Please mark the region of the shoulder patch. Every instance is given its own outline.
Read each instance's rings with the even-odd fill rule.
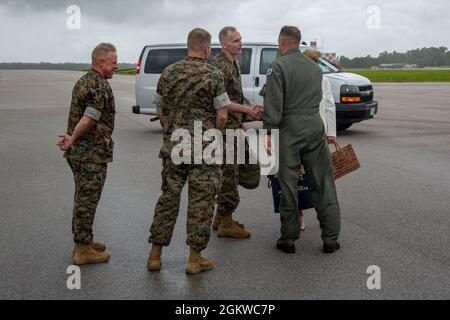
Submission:
[[[267,70],[267,74],[265,75],[270,76],[271,76],[273,72],[273,70],[274,69],[270,68]]]

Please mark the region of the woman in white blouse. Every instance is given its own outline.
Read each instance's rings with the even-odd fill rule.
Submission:
[[[325,77],[323,77],[322,86],[323,95],[322,100],[320,104],[320,114],[324,123],[326,135],[327,135],[328,144],[335,144],[337,140],[336,117],[336,109],[334,99],[332,94],[331,87],[329,80]],[[304,55],[310,58],[318,64],[320,63],[321,52],[315,50],[309,49],[304,52]],[[300,210],[299,215],[300,221],[300,225],[301,232],[305,230],[304,216],[304,212]]]

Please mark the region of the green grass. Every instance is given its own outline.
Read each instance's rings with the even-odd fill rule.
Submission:
[[[450,70],[380,70],[346,69],[345,71],[361,75],[371,80],[371,82],[442,82],[450,82]],[[130,69],[122,69],[116,72],[117,74],[122,75],[129,75],[134,76],[136,73],[136,68]]]
[[[450,70],[384,70],[347,70],[345,71],[361,75],[371,80],[371,82],[450,82]]]

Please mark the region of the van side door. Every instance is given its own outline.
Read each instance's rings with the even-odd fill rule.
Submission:
[[[256,51],[257,51],[255,62],[255,85],[253,94],[255,98],[255,104],[263,105],[263,98],[258,94],[265,84],[267,79],[267,71],[274,60],[278,58],[279,54],[277,46],[259,46]]]
[[[256,52],[255,47],[249,46],[245,46],[242,50],[242,54],[236,58],[240,61],[241,69],[241,78],[244,97],[248,99],[252,105],[254,102],[254,75],[255,71],[254,66],[254,61],[256,56]]]

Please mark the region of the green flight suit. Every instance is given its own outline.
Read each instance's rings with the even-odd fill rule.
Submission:
[[[322,99],[322,71],[313,61],[302,54],[299,49],[291,49],[286,54],[275,61],[268,70],[266,87],[264,94],[264,113],[263,118],[264,128],[269,130],[278,129],[280,134],[279,145],[279,170],[278,174],[282,192],[280,209],[281,229],[281,239],[291,239],[295,240],[299,238],[298,195],[297,186],[301,164],[310,178],[313,191],[313,200],[322,232],[323,243],[332,244],[337,242],[340,231],[340,210],[337,198],[330,153],[326,140],[324,125],[319,113],[319,105]]]

